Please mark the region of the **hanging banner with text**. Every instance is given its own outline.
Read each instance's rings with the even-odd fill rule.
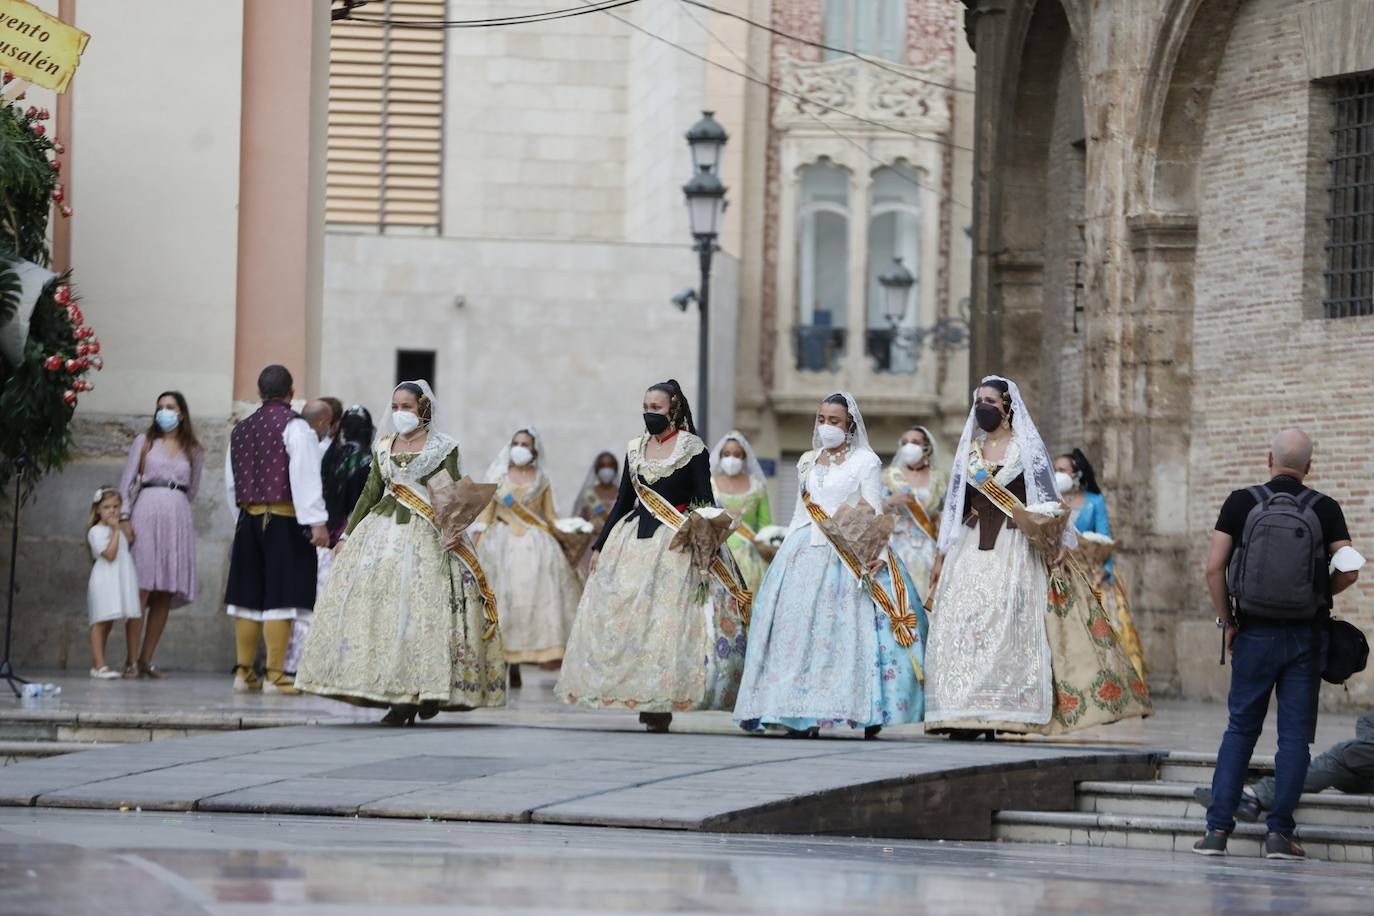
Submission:
[[[88,34],[51,16],[24,0],[0,0],[0,68],[13,73],[17,78],[61,93],[66,91],[90,37]]]

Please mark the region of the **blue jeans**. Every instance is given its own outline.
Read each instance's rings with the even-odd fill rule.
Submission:
[[[1274,801],[1267,819],[1268,830],[1291,836],[1295,828],[1294,815],[1310,760],[1309,746],[1314,739],[1320,678],[1326,651],[1327,627],[1249,625],[1235,636],[1231,661],[1232,673],[1228,698],[1229,722],[1219,750],[1212,787],[1212,803],[1207,812],[1207,829],[1231,832],[1235,829],[1234,813],[1239,802],[1252,753],[1267,712],[1271,689],[1277,696],[1278,751],[1276,757]]]

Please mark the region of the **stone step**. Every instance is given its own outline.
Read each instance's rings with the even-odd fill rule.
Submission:
[[[23,761],[58,756],[85,751],[111,748],[117,745],[110,743],[59,741],[22,741],[0,740],[0,767]]]
[[[234,730],[311,724],[323,717],[314,716],[187,711],[147,712],[115,712],[79,710],[19,708],[0,710],[0,742],[70,742],[129,743],[195,736]]]
[[[1161,760],[1158,778],[1163,781],[1196,784],[1210,784],[1216,761],[1216,753],[1174,751]],[[1274,758],[1270,756],[1254,756],[1250,763],[1250,779],[1274,774]]]
[[[1194,785],[1166,782],[1137,783],[1123,782],[1083,782],[1078,785],[1076,804],[1077,811],[1103,814],[1198,818],[1205,818],[1205,809],[1193,800]],[[1335,792],[1302,795],[1295,817],[1300,824],[1374,828],[1374,795],[1351,795]]]
[[[1205,832],[1205,822],[1202,818],[1143,815],[1125,815],[1082,812],[1045,812],[1006,810],[994,815],[994,838],[1003,842],[1052,843],[1063,845],[1112,847],[1191,853],[1192,844]],[[1298,828],[1296,836],[1313,860],[1374,864],[1374,828],[1305,825]],[[1260,857],[1265,831],[1265,825],[1240,823],[1227,848],[1232,856]]]

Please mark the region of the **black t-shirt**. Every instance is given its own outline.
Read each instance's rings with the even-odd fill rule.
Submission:
[[[1233,538],[1233,552],[1241,548],[1245,526],[1249,515],[1257,504],[1255,497],[1248,489],[1234,490],[1224,502],[1214,529],[1229,535]],[[1340,505],[1329,496],[1321,495],[1312,506],[1313,510],[1321,526],[1323,542],[1327,549],[1327,562],[1331,559],[1329,547],[1331,543],[1351,539]],[[1276,493],[1300,494],[1309,489],[1296,479],[1288,476],[1278,476],[1268,482],[1267,486]],[[1332,606],[1329,576],[1323,583],[1327,609]],[[1240,623],[1244,623],[1245,615],[1239,615]],[[1271,625],[1275,622],[1266,620],[1267,624]]]

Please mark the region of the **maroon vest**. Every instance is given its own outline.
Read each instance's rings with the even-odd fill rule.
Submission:
[[[284,443],[283,434],[288,424],[299,416],[289,406],[279,401],[268,401],[232,430],[230,444],[230,456],[238,505],[250,505],[292,501],[289,474],[289,456]]]

